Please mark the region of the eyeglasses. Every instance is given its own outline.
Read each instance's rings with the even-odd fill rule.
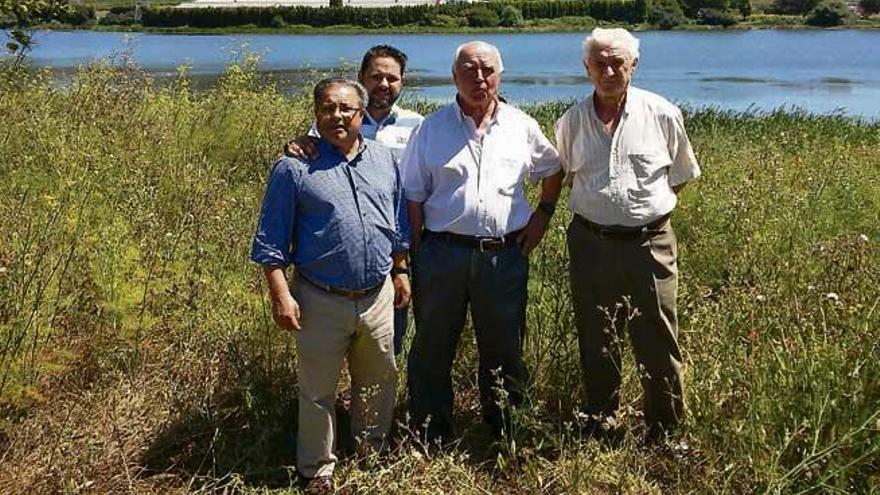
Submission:
[[[343,105],[326,104],[318,106],[318,113],[325,115],[334,115],[338,111],[344,119],[351,119],[358,113],[363,110],[360,108],[354,108]]]

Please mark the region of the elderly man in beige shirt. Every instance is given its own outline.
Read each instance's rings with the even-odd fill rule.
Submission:
[[[682,187],[701,173],[685,131],[681,111],[662,97],[629,85],[639,60],[639,41],[626,30],[596,28],[584,42],[584,64],[595,91],[592,95],[570,108],[558,121],[556,131],[557,145],[567,181],[571,186],[570,207],[575,216],[568,229],[571,288],[577,326],[585,392],[584,412],[589,415],[588,433],[598,436],[608,436],[619,402],[622,332],[627,327],[644,390],[644,412],[649,440],[660,440],[680,423],[684,410],[681,370],[682,357],[677,338],[677,245],[670,218]]]

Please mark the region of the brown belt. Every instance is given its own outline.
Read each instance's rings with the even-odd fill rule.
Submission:
[[[652,222],[642,226],[633,227],[621,226],[616,225],[612,226],[597,224],[575,213],[573,217],[576,222],[597,234],[602,238],[622,240],[643,240],[661,234],[665,232],[664,226],[672,214],[667,214]]]
[[[298,279],[301,279],[307,282],[311,285],[325,292],[344,297],[351,300],[357,300],[374,294],[380,290],[383,286],[384,282],[374,287],[362,290],[352,290],[328,286],[311,280],[307,278],[300,273],[297,273]]]
[[[426,230],[423,232],[427,236],[434,237],[482,251],[498,250],[516,243],[516,239],[523,230],[519,230],[500,237],[470,236],[449,232],[438,232]]]

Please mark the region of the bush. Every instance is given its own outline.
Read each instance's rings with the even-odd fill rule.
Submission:
[[[681,6],[677,0],[655,0],[649,9],[647,21],[651,24],[662,30],[669,30],[686,22]]]
[[[86,24],[95,19],[95,7],[79,4],[68,5],[68,9],[59,15],[58,20],[63,23],[78,26]]]
[[[521,26],[524,22],[523,14],[520,9],[512,5],[505,5],[501,11],[500,18],[500,25],[506,27],[514,27]]]
[[[700,24],[715,26],[720,26],[727,27],[735,25],[739,20],[735,14],[729,11],[725,11],[714,9],[701,9],[698,14],[698,20]]]
[[[467,25],[468,22],[466,18],[462,17],[457,17],[445,14],[434,14],[428,18],[427,25],[435,27],[451,28],[455,28]]]
[[[270,26],[274,28],[281,28],[286,26],[287,24],[283,17],[279,14],[277,14],[271,19],[270,24]]]
[[[825,27],[837,26],[843,24],[850,15],[849,7],[841,0],[824,0],[811,11],[807,17],[805,22],[810,25],[814,26]]]
[[[866,16],[880,13],[880,0],[860,0],[859,4],[862,14]]]
[[[805,15],[814,9],[818,4],[819,0],[774,0],[771,6],[768,10],[769,13],[777,14],[796,15]]]
[[[343,5],[343,0],[330,0],[329,5],[332,8],[342,7]]]
[[[497,27],[500,23],[500,17],[496,12],[484,6],[477,6],[464,11],[464,15],[468,21],[468,25],[472,27]]]
[[[127,13],[118,14],[116,13],[109,13],[104,17],[100,19],[99,24],[102,25],[108,25],[129,26],[135,24],[135,19],[132,10]]]

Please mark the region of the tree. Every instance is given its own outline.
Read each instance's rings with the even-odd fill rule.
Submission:
[[[880,0],[860,0],[859,5],[863,15],[867,16],[868,15],[876,14],[880,13]]]
[[[809,13],[806,19],[806,23],[810,25],[822,27],[828,27],[840,25],[849,17],[850,13],[848,6],[841,0],[824,0]]]
[[[820,1],[818,0],[774,0],[769,11],[775,14],[798,15],[805,15],[814,9]]]
[[[15,63],[20,65],[26,54],[33,48],[33,25],[37,23],[57,19],[62,15],[69,14],[71,10],[66,0],[0,0],[0,28],[7,37],[6,49],[15,56]]]
[[[662,30],[669,30],[687,21],[686,20],[678,0],[654,0],[651,5],[648,11],[647,21]]]
[[[522,12],[516,7],[512,5],[507,5],[502,8],[500,16],[500,25],[506,27],[517,27],[522,25],[524,21]]]

